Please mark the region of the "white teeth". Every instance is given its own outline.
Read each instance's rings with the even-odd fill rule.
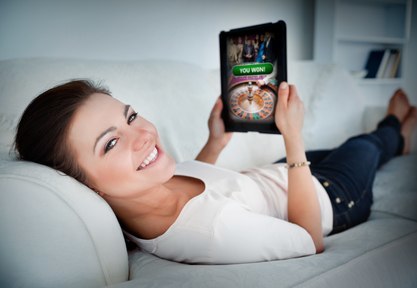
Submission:
[[[144,168],[151,163],[156,160],[157,156],[158,156],[158,152],[155,146],[154,149],[152,151],[145,159],[140,165],[138,169],[139,170]]]

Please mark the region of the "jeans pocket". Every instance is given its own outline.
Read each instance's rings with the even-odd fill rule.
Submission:
[[[333,213],[333,229],[331,234],[338,233],[343,231],[358,224],[356,214],[359,212],[356,206],[360,201],[358,201],[361,197],[361,195],[357,195],[346,186],[342,183],[336,183],[331,181],[331,180],[320,177],[319,181],[325,189],[328,194],[330,201],[332,205]]]

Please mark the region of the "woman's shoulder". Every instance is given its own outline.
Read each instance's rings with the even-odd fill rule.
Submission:
[[[199,178],[200,179],[207,183],[220,180],[220,179],[227,178],[239,177],[241,174],[233,170],[228,169],[196,160],[188,161],[178,163],[176,166],[175,175],[179,175]]]

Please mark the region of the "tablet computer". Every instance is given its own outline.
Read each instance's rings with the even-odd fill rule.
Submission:
[[[274,120],[275,108],[278,96],[277,89],[280,83],[287,80],[286,24],[283,20],[275,23],[269,23],[226,31],[222,31],[219,36],[220,41],[221,87],[223,106],[222,117],[225,124],[226,131],[244,132],[253,131],[264,133],[279,133]]]

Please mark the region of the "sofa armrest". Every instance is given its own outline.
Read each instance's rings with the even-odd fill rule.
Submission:
[[[31,286],[42,287],[100,287],[128,280],[128,262],[126,248],[120,227],[114,214],[106,202],[89,189],[68,176],[63,175],[52,169],[37,164],[20,161],[10,161],[0,160],[0,230],[2,234],[0,245],[0,269],[1,273],[0,282],[1,287]]]

